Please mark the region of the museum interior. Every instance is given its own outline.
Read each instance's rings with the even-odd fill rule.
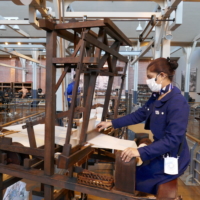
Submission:
[[[199,24],[200,16],[200,0],[130,0],[122,1],[96,0],[0,0],[0,199],[7,200],[143,200],[151,199],[164,200],[200,200],[200,28]]]

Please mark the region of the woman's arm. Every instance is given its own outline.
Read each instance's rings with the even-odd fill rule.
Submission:
[[[131,125],[136,124],[143,122],[146,118],[146,108],[145,110],[146,104],[141,108],[140,108],[136,111],[123,117],[112,120],[112,124],[114,128],[119,128]]]
[[[144,121],[146,117],[145,105],[144,107],[143,105],[143,107],[137,110],[137,111],[125,116],[121,117],[117,119],[112,120],[112,122],[107,122],[105,121],[101,122],[97,125],[98,131],[100,131],[108,127],[113,126],[115,128],[119,128],[130,125],[139,123]]]

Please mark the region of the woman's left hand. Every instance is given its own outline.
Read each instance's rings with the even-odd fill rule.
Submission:
[[[132,148],[130,147],[126,149],[122,152],[121,156],[123,161],[128,162],[134,157],[139,157],[140,156],[139,152],[136,148]]]

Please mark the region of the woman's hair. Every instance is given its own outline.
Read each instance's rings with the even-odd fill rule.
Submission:
[[[173,76],[175,73],[176,68],[177,70],[178,64],[176,61],[171,61],[170,58],[158,58],[153,61],[148,65],[147,70],[151,71],[149,72],[154,72],[159,73],[163,72],[167,74],[170,81],[171,80],[172,82]]]

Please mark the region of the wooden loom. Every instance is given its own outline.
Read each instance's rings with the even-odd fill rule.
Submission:
[[[131,43],[125,35],[117,28],[113,22],[108,19],[103,20],[65,23],[61,24],[57,24],[48,20],[39,20],[40,28],[46,30],[47,34],[46,88],[46,103],[45,107],[46,113],[46,117],[42,120],[34,122],[28,122],[24,128],[27,128],[29,137],[30,147],[18,146],[12,143],[12,138],[0,137],[0,197],[2,200],[2,193],[5,188],[17,181],[23,178],[39,182],[43,185],[41,192],[45,200],[52,200],[63,198],[70,199],[71,191],[76,191],[101,197],[118,200],[141,199],[149,199],[144,197],[137,197],[133,194],[118,191],[114,189],[109,191],[93,187],[82,185],[77,183],[77,179],[73,175],[74,172],[78,173],[84,170],[80,167],[75,166],[76,163],[82,164],[85,163],[89,156],[93,154],[94,150],[91,146],[84,146],[86,139],[89,120],[96,79],[98,75],[109,77],[108,84],[105,96],[105,101],[103,109],[102,120],[106,120],[113,82],[115,76],[120,76],[122,80],[117,102],[115,107],[114,118],[117,118],[117,111],[123,87],[128,60],[118,53],[120,45],[127,45],[131,46]],[[76,72],[75,84],[72,96],[72,102],[70,110],[56,114],[56,101],[55,94],[67,73],[71,71],[71,68],[75,68]],[[55,118],[68,117],[68,128],[65,143],[63,147],[55,145]],[[79,144],[71,149],[70,138],[73,121],[74,114],[79,112],[83,112],[83,122]],[[74,43],[74,52],[70,57],[60,58],[56,57],[57,41],[57,36],[70,41]],[[35,136],[33,126],[44,121],[45,123],[45,145],[39,148],[36,148]],[[32,158],[24,158],[23,165],[9,164],[6,163],[7,152],[19,153],[32,156]],[[83,107],[75,107],[75,101],[77,94],[80,76],[84,72],[84,82]],[[54,169],[55,161],[54,156],[55,152],[62,152],[56,163],[58,168],[68,169],[68,176],[64,175],[54,174]],[[118,72],[116,67],[117,59],[126,63],[122,73]],[[56,68],[62,68],[64,69],[57,83],[56,82]],[[12,176],[9,180],[3,181],[3,174],[7,174]],[[64,188],[54,195],[54,187]],[[107,34],[115,41],[110,45],[108,41]],[[94,33],[90,28],[99,28],[98,34]],[[108,64],[108,68],[103,67],[106,61]],[[105,153],[106,156],[113,157],[109,153]],[[74,34],[67,30],[72,29]],[[106,53],[101,57],[102,51]]]

